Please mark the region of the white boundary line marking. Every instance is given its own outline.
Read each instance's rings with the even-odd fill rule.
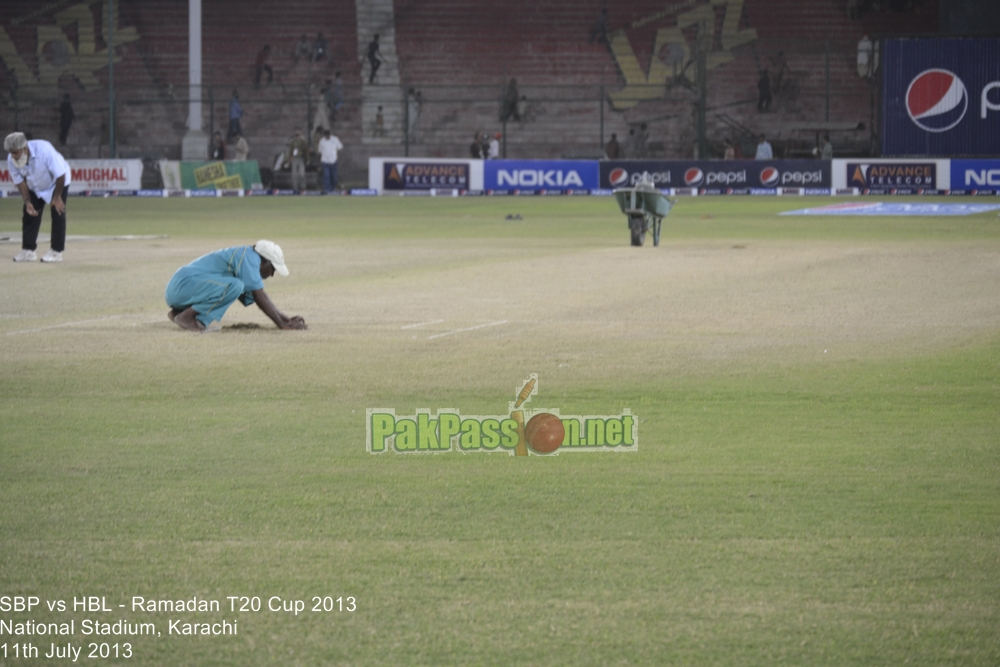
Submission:
[[[499,321],[475,326],[446,332],[429,336],[428,340],[464,332],[480,329],[482,328],[496,326],[508,323],[507,319],[502,321]]]
[[[120,319],[123,317],[119,315],[111,316],[89,320],[77,321],[54,325],[29,329],[7,332],[6,335],[14,335],[28,333],[38,332],[52,329],[68,327],[82,324],[86,324],[111,320]]]
[[[439,319],[437,320],[429,321],[415,324],[407,325],[401,327],[402,330],[425,326],[433,324],[441,323],[445,321],[444,319]]]

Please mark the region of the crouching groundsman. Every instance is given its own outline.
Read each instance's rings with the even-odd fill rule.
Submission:
[[[22,220],[22,250],[13,258],[15,262],[34,261],[38,258],[35,251],[45,203],[51,204],[51,249],[41,258],[43,262],[58,262],[62,260],[66,236],[66,200],[71,178],[70,166],[50,142],[43,140],[27,140],[22,132],[14,132],[5,137],[4,148],[8,153],[8,168],[11,179],[24,200]]]
[[[306,329],[305,320],[299,316],[289,318],[278,310],[263,289],[263,281],[276,273],[286,277],[289,273],[285,264],[282,249],[276,244],[267,240],[261,240],[252,246],[239,246],[222,249],[203,256],[177,270],[167,285],[165,299],[171,309],[168,314],[169,319],[183,328],[194,331],[203,331],[215,321],[220,320],[231,304],[238,299],[246,306],[254,303],[281,329]]]

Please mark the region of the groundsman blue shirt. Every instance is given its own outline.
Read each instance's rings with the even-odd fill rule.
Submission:
[[[260,273],[261,259],[252,246],[237,246],[219,250],[205,255],[195,260],[186,266],[183,270],[209,277],[213,275],[227,275],[235,277],[242,281],[244,285],[244,292],[239,298],[244,305],[249,305],[254,302],[251,292],[265,288]]]

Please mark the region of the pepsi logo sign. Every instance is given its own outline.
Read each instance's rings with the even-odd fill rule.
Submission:
[[[608,178],[611,186],[616,187],[626,183],[628,179],[628,170],[621,168],[615,168],[610,173]]]
[[[964,117],[968,107],[968,93],[965,85],[959,77],[952,72],[942,69],[928,69],[917,75],[911,82],[907,90],[905,98],[906,111],[913,122],[919,127],[929,132],[940,133],[951,129],[958,125]]]
[[[684,176],[685,185],[692,186],[700,185],[704,179],[704,173],[700,168],[692,167],[685,171]]]
[[[774,167],[765,167],[760,174],[760,180],[762,185],[766,187],[774,186],[778,183],[780,176],[779,171]]]

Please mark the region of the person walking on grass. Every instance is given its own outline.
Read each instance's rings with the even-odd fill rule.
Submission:
[[[66,238],[66,200],[71,178],[70,166],[50,142],[43,140],[27,140],[22,132],[14,132],[5,137],[4,148],[9,153],[7,161],[11,180],[17,188],[24,202],[22,212],[22,250],[13,258],[15,262],[35,261],[38,236],[45,204],[51,204],[51,248],[41,259],[42,263],[61,262]]]
[[[221,320],[229,306],[238,299],[246,306],[254,303],[282,330],[302,330],[308,328],[302,316],[288,317],[278,310],[264,290],[263,281],[277,273],[282,276],[289,275],[280,246],[268,240],[260,240],[255,245],[230,247],[204,255],[176,271],[166,287],[165,299],[169,307],[168,318],[183,329],[194,331],[206,331],[213,322]]]

